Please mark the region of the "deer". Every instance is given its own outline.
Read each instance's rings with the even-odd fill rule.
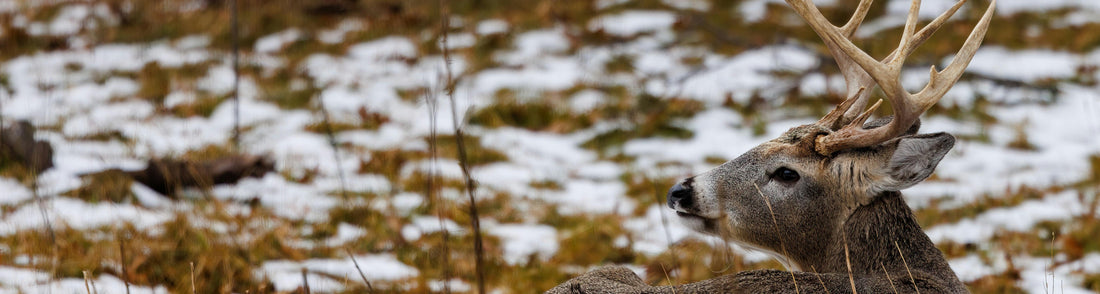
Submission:
[[[786,0],[787,4],[817,33],[833,56],[846,83],[846,99],[815,123],[798,126],[712,169],[677,182],[667,193],[667,204],[681,222],[691,229],[749,248],[771,253],[788,271],[772,269],[750,270],[683,285],[649,286],[632,271],[622,266],[603,266],[554,287],[548,293],[960,293],[969,292],[950,267],[944,255],[926,235],[899,191],[926,180],[953,146],[956,138],[945,132],[921,134],[919,116],[939,101],[961,76],[983,40],[997,2],[993,0],[952,61],[941,71],[932,66],[929,81],[919,92],[911,93],[903,88],[900,77],[905,59],[951,17],[966,1],[961,0],[918,30],[919,0],[912,0],[899,45],[886,57],[878,61],[850,41],[870,8],[872,0],[861,0],[847,23],[840,27],[830,23],[810,0]],[[868,121],[883,100],[867,106],[872,87],[877,85],[891,105],[894,115]]]

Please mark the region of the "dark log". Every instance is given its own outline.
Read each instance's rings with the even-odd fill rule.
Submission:
[[[54,166],[53,161],[53,150],[51,145],[45,141],[36,141],[34,138],[35,128],[29,121],[19,121],[13,125],[0,129],[0,159],[12,159],[20,163],[27,168],[32,170],[36,173],[40,173]]]
[[[268,173],[274,171],[274,162],[265,156],[245,155],[234,155],[208,160],[198,161],[171,159],[150,159],[145,170],[125,172],[137,181],[150,188],[164,195],[172,197],[179,189],[192,187],[208,189],[218,184],[224,184],[235,183],[244,178],[251,177],[259,178]]]

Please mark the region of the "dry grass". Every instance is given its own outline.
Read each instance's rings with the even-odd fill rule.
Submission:
[[[40,231],[22,231],[0,239],[11,254],[0,255],[0,265],[47,269],[55,279],[112,274],[135,286],[163,285],[175,293],[271,293],[274,285],[254,270],[266,260],[345,259],[351,253],[390,253],[420,272],[408,281],[357,283],[353,276],[348,294],[370,288],[378,292],[430,293],[431,283],[448,274],[471,284],[483,278],[486,290],[519,293],[548,289],[589,267],[609,263],[637,264],[649,269],[649,283],[684,283],[751,269],[782,267],[775,261],[752,263],[730,253],[726,245],[691,239],[672,244],[669,251],[652,257],[632,249],[638,236],[621,226],[629,217],[615,214],[562,214],[550,203],[501,192],[470,195],[470,199],[427,201],[404,215],[363,205],[341,205],[328,212],[328,220],[319,224],[284,219],[255,202],[229,203],[207,198],[185,199],[196,211],[177,214],[153,233],[128,226],[79,230],[58,226],[52,236]],[[258,38],[294,27],[311,36],[346,19],[364,20],[366,30],[349,33],[345,43],[328,45],[303,41],[292,41],[279,53],[286,58],[288,70],[266,73],[257,66],[243,65],[242,76],[257,83],[260,99],[284,108],[317,111],[319,88],[298,68],[311,53],[345,54],[349,45],[391,35],[410,36],[422,55],[439,54],[440,18],[434,0],[292,1],[241,0],[241,43],[246,56]],[[491,104],[472,113],[468,126],[487,129],[508,127],[561,134],[586,129],[599,122],[621,122],[629,127],[596,134],[582,146],[597,153],[600,159],[623,163],[634,160],[620,152],[626,141],[641,138],[690,138],[696,135],[679,124],[704,110],[703,103],[683,98],[636,95],[637,89],[584,83],[568,90],[537,93],[540,99],[528,99],[531,93],[499,91]],[[120,24],[81,31],[98,44],[173,40],[192,35],[210,35],[212,49],[225,51],[231,47],[227,1],[207,0],[211,8],[175,14],[161,5],[180,5],[184,0],[154,1],[98,0],[120,17]],[[598,13],[585,1],[518,0],[453,1],[449,12],[469,24],[448,33],[468,33],[480,19],[498,18],[510,23],[515,31],[480,39],[472,46],[449,53],[468,60],[470,72],[496,66],[493,53],[512,47],[516,32],[562,24],[582,27]],[[783,40],[818,46],[818,37],[806,28],[782,20],[789,9],[769,3],[764,21],[748,24],[731,13],[740,1],[715,1],[709,12],[680,11],[678,43],[734,54]],[[1089,214],[1066,222],[1040,224],[1034,229],[1060,233],[1054,240],[1032,233],[998,232],[990,246],[946,243],[938,244],[950,258],[976,253],[987,259],[1004,259],[992,252],[1046,256],[1052,249],[1072,260],[1100,251],[1100,226],[1094,201]],[[140,84],[136,96],[157,105],[157,113],[180,117],[209,116],[228,95],[196,91],[196,101],[168,107],[164,100],[172,91],[191,91],[213,63],[171,68],[152,63],[135,72],[103,74],[131,78]],[[1046,24],[1069,10],[1003,16],[984,43],[1015,48],[1046,48],[1085,53],[1100,46],[1100,28],[1093,24],[1047,30],[1042,34],[1020,38],[1030,26]],[[462,191],[472,183],[465,179],[441,179],[420,171],[402,176],[401,169],[432,156],[429,152],[396,148],[370,151],[370,158],[360,163],[360,172],[383,175],[392,185],[392,191],[348,194],[348,203],[384,202],[402,192],[424,193],[429,181],[440,190]],[[517,265],[504,262],[502,241],[490,234],[479,237],[468,230],[476,223],[471,209],[476,209],[483,219],[507,224],[532,220],[558,229],[560,250],[547,260],[534,255]],[[1100,155],[1089,158],[1093,172],[1073,187],[1036,188],[1022,187],[992,194],[962,207],[942,208],[937,201],[915,213],[924,227],[969,219],[989,210],[1045,197],[1062,189],[1100,187]],[[438,158],[462,160],[469,168],[512,160],[501,150],[485,147],[475,134],[462,137],[441,135],[431,142]],[[135,203],[130,181],[111,173],[84,178],[81,187],[63,195],[90,202]],[[32,36],[2,20],[5,34],[0,45],[0,59],[71,48],[65,38]],[[637,172],[627,172],[619,179],[638,206],[633,216],[641,215],[673,181],[668,178],[648,178]],[[389,114],[368,108],[358,109],[358,121],[311,124],[306,129],[317,133],[378,129],[392,120]],[[416,217],[438,213],[467,229],[466,233],[431,232],[408,240],[401,232]],[[955,51],[966,34],[940,33],[912,56],[913,64],[933,63]],[[929,115],[990,125],[997,121],[986,112],[990,100],[979,96],[972,107],[936,106]],[[1019,270],[1013,268],[968,284],[974,292],[1018,293]],[[724,105],[744,116],[745,124],[761,132],[767,127],[768,102],[760,97],[741,104],[730,100]],[[822,113],[840,98],[827,95],[809,98],[794,90],[783,104],[808,114]],[[608,103],[587,113],[575,113],[566,107],[569,97],[585,89],[606,94]],[[320,243],[334,235],[342,222],[362,229],[367,233],[341,247],[317,246],[306,248],[299,241]],[[577,31],[570,36],[569,53],[583,46],[632,41],[602,32]],[[885,56],[899,29],[882,31],[876,40],[856,40],[874,56]],[[0,157],[0,175],[30,184],[33,174],[18,163]],[[32,21],[48,21],[58,14],[61,5],[49,5],[17,13]],[[603,65],[609,72],[631,73],[636,56],[620,55]],[[186,158],[209,158],[232,151],[227,146],[213,146],[180,155]],[[659,1],[636,1],[607,9],[611,12],[635,8],[671,9]],[[823,11],[830,19],[839,19],[855,1],[841,1],[841,6]],[[243,204],[253,210],[247,217],[225,213],[226,205]],[[106,133],[80,139],[128,142],[124,134]],[[562,190],[565,183],[542,181],[529,183],[536,190]],[[946,32],[968,32],[972,24],[965,21],[946,24]],[[398,95],[414,101],[423,97],[426,89],[404,89]],[[1100,292],[1100,275],[1085,275],[1084,286]],[[1034,148],[1021,130],[1013,147],[1023,150]],[[1082,68],[1077,82],[1085,84],[1095,69]],[[876,5],[868,17],[874,18],[884,13],[884,5]],[[311,175],[291,179],[310,183]],[[820,70],[835,73],[829,62]],[[725,158],[711,157],[708,162],[721,163]],[[960,15],[955,19],[975,19],[975,15]],[[15,207],[1,206],[5,216]],[[306,87],[291,86],[305,80]],[[970,4],[984,7],[985,0]],[[214,229],[212,223],[229,229]]]

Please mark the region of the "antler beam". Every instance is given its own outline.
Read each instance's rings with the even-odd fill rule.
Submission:
[[[957,81],[975,54],[987,31],[996,4],[994,0],[951,63],[941,72],[932,67],[930,81],[922,90],[914,94],[907,92],[901,85],[900,76],[904,61],[915,49],[925,41],[961,7],[965,0],[960,1],[920,30],[916,30],[920,5],[920,0],[913,0],[907,18],[900,43],[894,51],[881,61],[876,60],[853,44],[849,39],[865,17],[872,0],[862,0],[849,22],[842,27],[832,25],[810,0],[786,0],[822,39],[836,59],[846,80],[849,98],[818,122],[835,132],[817,138],[815,148],[818,153],[828,155],[841,150],[872,146],[889,140],[903,133],[918,119],[919,115],[936,103]],[[882,88],[893,107],[895,117],[888,125],[870,130],[863,129],[860,117],[870,113],[863,111],[870,92],[869,88],[876,83]]]

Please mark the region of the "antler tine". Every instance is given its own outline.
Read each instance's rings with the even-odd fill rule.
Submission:
[[[833,111],[847,111],[841,116],[836,116],[836,119],[827,121],[823,119],[822,124],[828,126],[831,130],[836,130],[850,122],[859,115],[866,105],[870,93],[869,89],[860,96],[854,94],[852,90],[861,87],[870,88],[875,85],[873,79],[847,56],[836,50],[831,50],[841,67],[844,72],[850,71],[859,72],[855,74],[845,74],[849,84],[849,99],[858,99],[857,103],[850,103],[850,107],[839,108]],[[914,35],[906,48],[906,52],[911,52],[922,44],[944,24],[967,0],[960,0],[949,9],[924,27]],[[847,25],[841,28],[849,39],[852,36],[869,9],[870,1],[861,1],[856,13]],[[898,50],[896,49],[883,59],[884,63],[890,62],[898,56]],[[851,71],[844,68],[852,68]],[[910,54],[905,54],[906,58]]]
[[[844,26],[839,28],[843,32],[846,37],[851,38],[851,37],[861,24],[865,18],[873,1],[874,0],[861,0],[857,8],[857,9],[849,20]]]
[[[912,0],[910,8],[908,12],[906,22],[904,26],[902,37],[896,50],[901,50],[899,56],[902,58],[895,58],[890,62],[891,64],[896,63],[900,65],[908,57],[912,50],[910,44],[914,43],[912,39],[915,32],[915,28],[917,24],[921,2],[920,0]]]
[[[916,94],[906,92],[899,81],[903,62],[915,48],[925,41],[952,15],[959,9],[965,0],[960,1],[920,30],[916,31],[920,0],[913,0],[907,18],[900,44],[892,53],[880,62],[874,59],[853,44],[848,38],[859,22],[851,21],[845,25],[844,31],[828,23],[818,9],[806,0],[786,0],[799,13],[822,38],[835,56],[843,71],[851,94],[855,85],[862,85],[862,89],[868,87],[867,76],[881,87],[890,101],[895,115],[894,119],[885,126],[866,131],[860,126],[853,126],[852,120],[863,120],[868,113],[859,113],[866,101],[845,102],[833,112],[840,111],[845,106],[850,107],[858,103],[861,107],[845,109],[842,117],[831,112],[826,118],[843,117],[832,121],[823,120],[819,122],[835,130],[842,120],[850,122],[835,132],[817,138],[815,148],[821,154],[828,155],[840,150],[870,146],[883,142],[903,133],[916,121],[919,115],[936,103],[955,83],[971,60],[986,33],[996,4],[994,0],[951,63],[942,71],[937,71],[933,65],[929,84]],[[865,100],[868,91],[856,91],[849,99]],[[851,63],[857,64],[865,71],[854,75]],[[855,18],[863,12],[857,10]]]
[[[967,0],[959,0],[950,8],[920,30],[914,37],[913,42],[910,43],[906,51],[911,53],[915,48],[922,44],[944,24],[963,4],[967,2]]]
[[[997,1],[993,0],[982,18],[968,37],[963,46],[953,59],[951,63],[942,71],[937,72],[934,65],[931,68],[929,84],[914,96],[923,103],[922,108],[927,109],[936,103],[954,84],[960,78],[966,67],[972,59],[985,36]]]
[[[875,82],[864,70],[841,50],[838,45],[823,36],[828,32],[839,32],[846,38],[851,38],[866,17],[873,0],[861,0],[857,8],[848,21],[843,27],[838,27],[830,23],[822,17],[821,21],[811,26],[823,40],[836,61],[846,82],[847,93],[846,100],[819,121],[819,123],[833,130],[838,129],[852,120],[866,105],[870,92],[870,88],[874,86]],[[808,22],[814,22],[812,18],[805,13],[811,6],[815,12],[817,7],[804,2],[797,3],[791,2],[800,0],[788,0],[789,5],[796,6],[796,10]]]

